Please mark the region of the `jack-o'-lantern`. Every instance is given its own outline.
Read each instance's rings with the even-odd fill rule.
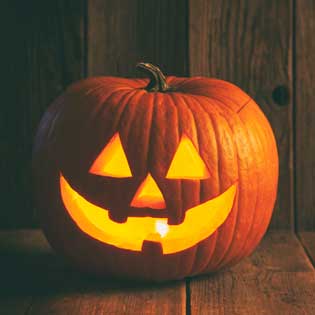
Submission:
[[[244,92],[232,84],[221,80],[201,77],[183,78],[165,77],[158,68],[150,64],[140,63],[138,67],[148,74],[151,79],[129,79],[113,77],[98,77],[86,79],[72,85],[49,108],[41,121],[35,142],[33,163],[35,190],[41,224],[48,239],[54,248],[83,270],[101,275],[160,281],[181,278],[192,275],[212,272],[236,262],[253,251],[265,232],[271,217],[276,195],[278,175],[278,160],[275,140],[268,121],[254,101]]]

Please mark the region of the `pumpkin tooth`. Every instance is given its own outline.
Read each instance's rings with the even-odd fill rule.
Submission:
[[[113,221],[117,222],[118,223],[125,223],[127,220],[127,215],[118,213],[116,212],[109,211],[109,218]]]
[[[186,213],[184,213],[180,216],[182,217],[172,217],[168,218],[167,223],[169,225],[178,225],[183,223],[185,219]]]
[[[142,252],[146,255],[150,255],[151,257],[161,255],[161,256],[163,255],[163,251],[161,243],[147,240],[144,240],[142,244]]]

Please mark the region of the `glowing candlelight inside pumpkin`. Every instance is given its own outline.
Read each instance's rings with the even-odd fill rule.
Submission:
[[[168,233],[169,229],[169,227],[167,223],[163,220],[157,220],[155,224],[155,228],[157,232],[162,238]]]

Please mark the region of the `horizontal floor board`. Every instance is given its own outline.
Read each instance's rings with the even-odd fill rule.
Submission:
[[[315,314],[315,274],[314,269],[296,236],[288,232],[269,232],[251,257],[245,259],[238,265],[224,272],[214,275],[197,278],[190,281],[191,302],[191,314],[216,315],[241,315],[284,314],[288,315],[309,314]]]
[[[62,287],[40,297],[35,298],[29,310],[28,314],[83,314],[105,314],[117,315],[132,314],[144,314],[149,315],[154,314],[158,314],[162,315],[167,314],[173,315],[180,314],[185,314],[185,283],[178,282],[173,284],[149,286],[142,286],[130,285],[128,286],[116,284],[112,285],[108,284],[100,284],[96,285],[86,284],[71,286],[71,290],[64,293]]]
[[[107,314],[116,315],[133,314],[146,314],[177,315],[186,313],[186,290],[184,281],[164,284],[151,285],[137,284],[130,282],[115,282],[83,276],[72,270],[61,258],[54,254],[40,231],[22,231],[0,232],[0,277],[1,281],[0,296],[0,315],[8,314],[12,315],[19,314],[24,314],[27,309],[27,314],[63,314]]]
[[[83,277],[74,271],[58,256],[53,253],[40,231],[20,231],[0,232],[0,276],[2,285],[0,289],[0,314],[55,314],[175,314],[186,314],[186,291],[184,282],[178,282],[156,285],[138,285],[131,283],[109,282]],[[289,232],[269,232],[253,255],[234,267],[216,275],[200,277],[190,280],[190,298],[191,314],[223,314],[234,315],[253,314],[257,315],[264,314],[315,314],[315,275],[314,268],[297,238]],[[305,233],[302,238],[309,242],[308,248],[314,250],[313,233]]]

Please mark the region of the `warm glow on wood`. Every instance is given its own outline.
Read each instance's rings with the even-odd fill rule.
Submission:
[[[209,177],[209,173],[207,168],[204,162],[197,151],[195,147],[189,138],[185,135],[183,135],[166,176],[166,178],[173,179],[204,179]]]
[[[60,188],[62,198],[65,208],[71,217],[81,230],[91,237],[96,239],[104,243],[123,249],[138,251],[142,250],[143,241],[147,240],[160,243],[164,254],[170,254],[185,250],[195,245],[201,241],[207,238],[223,224],[228,216],[233,206],[237,185],[233,185],[217,197],[201,204],[186,211],[186,215],[183,223],[176,225],[167,225],[167,219],[148,217],[129,217],[125,223],[118,223],[109,219],[109,211],[93,204],[88,201],[79,194],[72,188],[64,177],[60,173]]]
[[[138,189],[131,203],[131,207],[148,207],[154,209],[165,209],[165,206],[166,207],[164,198],[158,186],[153,178],[150,173],[149,173],[145,179],[141,184]]]
[[[124,151],[121,142],[120,137],[118,133],[116,133],[102,151],[94,162],[89,171],[91,173],[96,175],[116,177],[118,178],[133,177]]]

